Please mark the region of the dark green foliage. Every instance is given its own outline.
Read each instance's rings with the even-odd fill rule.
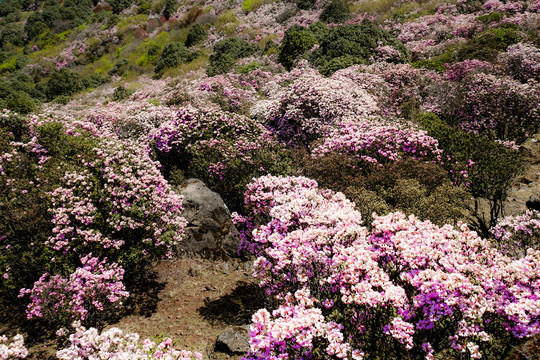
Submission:
[[[505,51],[508,46],[519,42],[522,38],[517,31],[515,24],[510,24],[508,25],[503,25],[496,28],[485,30],[463,45],[459,50],[457,56],[460,61],[468,59],[476,59],[488,61],[494,60],[498,52]]]
[[[82,79],[84,87],[87,88],[95,88],[110,81],[110,77],[104,77],[100,74],[93,74],[91,75]]]
[[[5,106],[6,108],[21,114],[25,114],[36,111],[36,106],[35,102],[30,95],[25,92],[20,91],[16,91],[11,93],[5,100]]]
[[[318,41],[314,34],[306,28],[296,25],[294,25],[285,32],[279,54],[278,60],[286,69],[290,70],[293,66],[295,60],[300,56],[313,47]]]
[[[448,155],[452,156],[455,160],[462,164],[467,164],[470,158],[475,164],[468,168],[468,175],[469,189],[474,199],[474,205],[470,212],[474,218],[472,223],[484,236],[489,237],[488,229],[494,225],[503,213],[503,205],[512,182],[517,175],[524,170],[524,161],[518,152],[514,151],[480,136],[462,131],[449,126],[437,116],[431,113],[419,115],[418,120],[430,135],[438,139],[440,148]],[[487,203],[487,210],[483,212],[482,203]]]
[[[320,20],[329,23],[343,23],[351,17],[351,13],[344,0],[333,0],[325,6],[320,16]]]
[[[205,27],[199,24],[195,24],[189,30],[185,44],[186,46],[190,47],[197,44],[207,38],[207,31]]]
[[[167,43],[161,55],[156,64],[155,72],[159,73],[163,71],[168,68],[172,68],[177,66],[183,63],[188,63],[194,59],[193,55],[185,45],[181,43],[177,42]]]
[[[503,14],[499,12],[495,11],[490,13],[489,14],[477,17],[477,20],[483,22],[481,23],[488,24],[494,22],[498,22],[502,20],[503,16]]]
[[[166,0],[165,7],[164,6],[163,14],[167,20],[169,19],[171,15],[173,15],[176,9],[176,0]]]
[[[44,20],[43,16],[38,12],[33,12],[29,17],[25,25],[24,30],[27,35],[29,39],[32,39],[44,32],[48,29],[48,27]]]
[[[49,100],[51,100],[58,96],[63,95],[72,95],[84,89],[84,85],[82,77],[78,74],[68,69],[64,68],[60,70],[53,72],[50,77],[47,83],[46,95]]]
[[[316,1],[317,0],[298,0],[294,1],[296,2],[298,8],[304,10],[311,10],[313,7]]]
[[[125,88],[125,87],[121,85],[116,88],[113,94],[113,101],[120,101],[129,98],[133,92]]]
[[[108,73],[110,75],[123,76],[127,70],[129,65],[128,61],[125,59],[121,59],[116,62]]]
[[[402,61],[407,62],[410,57],[409,53],[403,44],[393,36],[380,27],[370,22],[366,21],[360,25],[343,25],[332,28],[320,43],[320,47],[314,52],[312,58],[313,62],[322,69],[325,69],[325,74],[329,74],[341,67],[338,66],[349,66],[353,63],[368,63],[370,58],[374,53],[375,49],[379,44],[392,46],[400,52]],[[338,58],[342,59],[334,60],[332,66],[328,65],[332,60]]]
[[[417,68],[424,68],[428,70],[431,70],[443,73],[446,69],[446,64],[451,64],[454,60],[454,51],[450,51],[443,54],[424,60],[416,61],[411,64],[412,67]]]
[[[255,45],[240,39],[234,38],[227,38],[216,43],[213,50],[213,53],[210,57],[210,64],[207,70],[207,75],[212,76],[230,71],[234,66],[237,60],[237,59],[250,56],[258,52],[259,48]]]
[[[131,0],[109,0],[108,3],[108,4],[112,6],[114,15],[115,14],[119,14],[122,11],[127,8],[131,5],[133,1]]]
[[[319,43],[320,42],[327,36],[330,31],[330,29],[325,23],[321,21],[318,21],[313,23],[309,26],[309,29],[317,39]]]
[[[142,14],[149,14],[152,6],[150,2],[146,1],[141,1],[139,5],[139,13]]]
[[[261,65],[257,62],[254,62],[247,64],[236,68],[236,72],[240,74],[246,74],[251,72],[261,67]]]
[[[10,23],[0,28],[0,44],[4,45],[10,43],[16,46],[24,46],[24,30],[22,26],[18,24],[14,23]]]

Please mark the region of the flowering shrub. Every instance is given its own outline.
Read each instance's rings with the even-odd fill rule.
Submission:
[[[472,358],[479,358],[484,355],[500,357],[520,339],[540,333],[540,301],[535,294],[540,286],[539,251],[528,250],[526,257],[516,261],[504,255],[461,223],[456,229],[449,225],[441,227],[398,213],[375,218],[371,234],[361,224],[361,216],[341,194],[318,188],[316,182],[305,178],[288,178],[268,176],[254,180],[248,187],[245,204],[253,211],[253,250],[258,256],[254,265],[254,273],[269,294],[274,294],[279,306],[271,313],[263,309],[254,315],[251,331],[251,354],[245,359],[320,358],[330,356],[334,358],[434,358],[438,353],[447,356],[466,354]]]
[[[372,119],[367,120],[361,119],[348,119],[330,132],[327,138],[313,149],[312,153],[314,158],[320,157],[331,152],[341,152],[355,156],[358,160],[359,171],[364,167],[368,168],[373,166],[380,167],[387,162],[399,162],[404,153],[416,159],[441,162],[443,151],[439,149],[437,140],[428,135],[425,131],[405,126],[397,122]]]
[[[493,227],[490,230],[502,251],[519,258],[526,256],[526,248],[533,248],[538,250],[540,246],[540,212],[533,210],[527,210],[524,214],[513,216],[509,216],[502,219]]]
[[[522,84],[508,77],[498,77],[492,74],[478,73],[473,73],[465,76],[462,81],[456,82],[440,95],[439,102],[442,116],[451,124],[460,126],[464,130],[485,136],[493,140],[513,140],[519,144],[538,130],[540,125],[540,106],[537,100],[540,96],[540,87],[538,83]]]
[[[2,360],[19,359],[23,359],[27,357],[28,351],[24,345],[24,339],[22,335],[18,334],[19,335],[14,336],[11,343],[7,343],[9,339],[4,335],[0,336],[0,359]]]
[[[98,357],[101,359],[138,360],[152,360],[156,359],[175,360],[202,360],[202,354],[186,350],[178,350],[174,348],[172,339],[168,338],[164,339],[158,343],[149,339],[145,339],[141,344],[138,333],[128,333],[124,334],[123,331],[117,328],[111,328],[101,333],[95,328],[91,328],[87,329],[79,325],[75,324],[76,332],[69,336],[70,346],[60,350],[57,353],[57,358],[63,360],[84,359],[94,359]]]
[[[117,304],[119,300],[128,296],[123,282],[143,270],[149,259],[172,255],[173,246],[182,238],[185,220],[180,214],[182,207],[182,197],[173,192],[144,148],[109,138],[98,138],[89,134],[85,128],[96,130],[92,124],[82,122],[62,124],[47,117],[19,118],[8,113],[0,120],[0,194],[1,198],[0,245],[3,249],[0,255],[0,285],[5,301],[23,288],[22,294],[31,294],[32,302],[28,308],[28,317],[41,317],[50,321],[72,321],[72,316],[93,324],[101,319],[98,313]]]
[[[192,108],[181,108],[176,119],[164,123],[149,135],[152,148],[168,174],[174,167],[185,172],[186,175],[201,178],[215,191],[223,197],[229,207],[238,208],[241,203],[245,185],[255,176],[269,172],[283,173],[289,171],[288,154],[276,141],[273,135],[261,124],[244,116],[226,112],[207,109],[199,110]]]
[[[312,141],[322,136],[326,136],[332,127],[342,118],[348,116],[364,117],[371,115],[376,115],[379,111],[378,105],[374,97],[363,88],[344,76],[326,78],[322,76],[315,70],[308,68],[300,70],[302,75],[297,78],[285,90],[283,94],[278,93],[276,101],[270,102],[264,107],[251,111],[258,117],[265,121],[268,127],[284,142],[289,145],[307,145]]]
[[[31,301],[26,312],[29,319],[34,317],[43,318],[56,325],[64,324],[69,325],[75,320],[85,320],[91,314],[105,311],[119,306],[122,300],[129,296],[122,281],[124,273],[124,269],[116,263],[110,265],[106,263],[106,259],[102,261],[95,257],[91,258],[89,254],[80,259],[82,267],[78,268],[66,279],[59,274],[51,276],[47,273],[42,275],[40,279],[34,283],[33,289],[21,289],[19,297],[30,295]]]
[[[525,83],[530,79],[534,79],[540,82],[540,48],[527,44],[521,43],[516,44],[508,47],[507,52],[501,54],[499,58],[505,66],[509,74],[516,79]]]

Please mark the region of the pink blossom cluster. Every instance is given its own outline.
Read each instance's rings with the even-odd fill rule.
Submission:
[[[430,360],[438,353],[468,354],[473,359],[498,351],[490,346],[491,341],[507,333],[518,339],[540,334],[540,300],[536,294],[540,289],[540,252],[529,249],[526,256],[517,260],[506,256],[463,224],[442,227],[397,213],[375,218],[371,234],[361,224],[361,216],[342,194],[320,189],[314,181],[299,177],[275,177],[270,175],[253,180],[246,193],[246,206],[253,211],[254,229],[250,240],[257,244],[254,273],[269,294],[274,294],[279,306],[271,313],[263,309],[254,315],[251,333],[252,353],[246,359],[319,358],[327,356],[361,359],[366,353],[373,357],[395,356],[401,358],[422,354]]]
[[[22,335],[18,334],[13,337],[12,341],[8,343],[9,339],[6,335],[0,335],[0,360],[23,359],[28,356],[28,351],[24,344],[24,339]]]
[[[407,126],[397,121],[378,119],[360,119],[352,118],[342,122],[336,129],[332,130],[324,140],[312,150],[312,157],[317,158],[329,153],[344,153],[358,158],[358,165],[360,169],[371,166],[381,166],[387,162],[398,162],[405,154],[413,158],[428,161],[442,161],[442,150],[438,148],[438,141],[422,130],[417,129],[411,123]]]
[[[518,43],[508,47],[506,52],[501,54],[499,57],[499,61],[503,63],[508,74],[520,81],[526,82],[530,79],[534,79],[540,82],[540,49],[532,45],[523,43]]]
[[[140,337],[137,333],[125,333],[121,330],[114,327],[100,333],[96,328],[91,328],[87,329],[79,324],[75,323],[74,326],[77,331],[69,336],[70,345],[58,351],[56,355],[58,359],[67,360],[106,359],[131,360],[152,360],[156,359],[169,360],[203,360],[201,353],[184,350],[178,350],[174,348],[174,343],[172,339],[168,338],[157,341],[146,339],[141,342]]]
[[[200,83],[200,90],[213,94],[217,98],[218,101],[223,100],[226,104],[227,110],[232,111],[238,111],[246,104],[255,101],[256,92],[252,83],[242,82],[239,87],[232,83],[231,74],[226,75],[219,75],[212,77],[204,78]]]
[[[524,214],[506,217],[500,220],[495,227],[491,228],[490,231],[503,251],[520,256],[524,256],[527,248],[531,247],[536,249],[540,249],[540,212],[535,210],[527,210]]]
[[[306,144],[315,139],[326,134],[340,118],[347,116],[356,116],[361,117],[375,115],[380,112],[376,99],[366,90],[345,77],[338,75],[327,78],[311,68],[305,67],[297,70],[299,76],[291,75],[296,78],[284,91],[275,93],[275,98],[268,101],[261,107],[252,110],[252,115],[264,121],[271,130],[276,133],[279,138],[290,144]]]
[[[471,72],[460,81],[449,84],[445,91],[440,93],[435,101],[441,110],[443,117],[447,118],[452,123],[467,131],[483,135],[493,140],[513,140],[519,145],[540,128],[540,104],[537,100],[540,96],[540,84],[535,81],[525,84],[506,76],[498,76],[491,74]]]
[[[115,308],[122,304],[122,300],[130,296],[122,282],[124,273],[124,269],[116,263],[108,264],[105,259],[101,261],[89,254],[80,259],[82,266],[76,269],[67,279],[58,274],[54,275],[45,272],[35,284],[32,289],[21,289],[19,297],[30,296],[31,302],[27,307],[26,313],[29,319],[36,317],[45,319],[51,322],[84,320],[94,312],[101,312],[107,309]]]
[[[452,81],[457,81],[462,80],[467,75],[474,72],[484,72],[489,71],[493,67],[491,63],[474,59],[472,60],[467,60],[450,65],[446,64],[446,70],[444,74],[447,80]]]
[[[97,161],[85,163],[86,169],[81,172],[66,172],[64,179],[64,186],[54,190],[51,194],[54,234],[47,240],[47,245],[57,251],[96,251],[96,248],[116,250],[135,247],[144,254],[162,249],[170,254],[173,246],[181,240],[186,220],[180,215],[182,208],[182,196],[174,193],[159,171],[158,164],[151,160],[145,149],[137,145],[123,144],[112,139],[103,139],[100,148],[96,148]],[[144,234],[144,239],[133,238],[122,236],[128,230]],[[142,244],[133,243],[142,239]]]
[[[180,108],[176,119],[163,123],[159,128],[149,134],[150,143],[162,154],[170,153],[179,156],[179,161],[188,163],[182,165],[188,166],[194,157],[206,154],[216,154],[209,157],[212,161],[208,165],[208,172],[210,176],[215,175],[221,178],[230,170],[233,163],[239,161],[249,164],[253,164],[253,153],[276,142],[271,133],[260,123],[242,115],[216,110],[207,109],[197,110],[192,107]]]

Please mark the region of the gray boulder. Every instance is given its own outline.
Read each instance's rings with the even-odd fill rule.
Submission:
[[[181,252],[196,253],[211,256],[236,256],[236,254],[240,240],[238,233],[231,220],[231,213],[219,195],[211,190],[201,181],[197,179],[189,179],[184,186],[178,189],[180,193],[184,196],[183,203],[183,211],[182,215],[186,218],[187,222],[184,239],[179,244],[178,249]]]
[[[249,339],[250,341],[249,330],[249,325],[244,326],[235,326],[228,329],[223,333],[219,335],[216,341],[214,350],[231,354],[246,354],[250,350]]]

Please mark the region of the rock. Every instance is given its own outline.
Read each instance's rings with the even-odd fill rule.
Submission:
[[[185,187],[179,189],[179,191],[184,197],[182,215],[187,219],[186,233],[184,240],[180,242],[178,249],[182,252],[214,254],[225,254],[228,256],[236,256],[236,254],[240,240],[238,233],[232,222],[230,212],[226,205],[218,194],[212,191],[201,181],[197,179],[188,179]]]
[[[249,342],[250,338],[249,333],[249,325],[244,326],[235,326],[228,329],[223,333],[218,336],[216,341],[214,350],[231,354],[243,354],[247,353],[250,349]]]
[[[532,195],[526,203],[527,208],[535,210],[540,211],[540,198],[537,198],[539,197]]]

